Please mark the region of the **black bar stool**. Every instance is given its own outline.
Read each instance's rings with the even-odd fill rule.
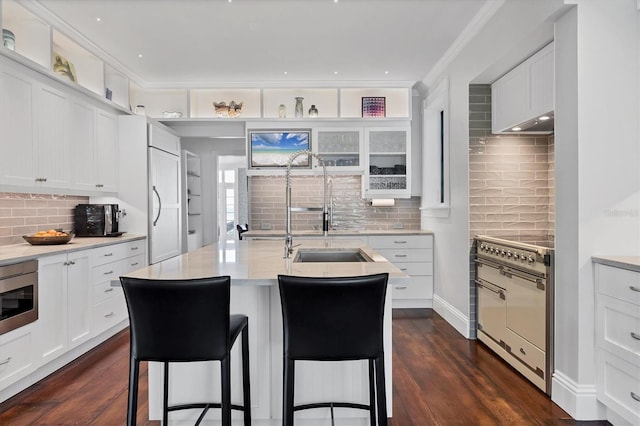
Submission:
[[[130,363],[127,426],[135,426],[136,420],[139,368],[140,361],[157,361],[164,362],[163,425],[168,425],[168,411],[199,408],[204,409],[195,424],[200,423],[210,407],[222,409],[222,425],[231,426],[231,409],[242,410],[244,414],[244,426],[251,425],[250,399],[248,331],[248,318],[244,315],[230,315],[230,276],[187,280],[155,280],[120,277],[130,317]],[[221,361],[222,402],[187,404],[168,406],[169,362],[215,361]],[[241,332],[242,340],[243,406],[231,404],[230,350]]]
[[[299,277],[282,275],[278,276],[283,318],[284,344],[283,426],[293,426],[294,411],[324,407],[330,407],[333,425],[333,407],[343,407],[369,410],[371,426],[376,425],[376,396],[378,425],[387,425],[387,417],[383,341],[383,317],[388,273],[364,276],[332,278]],[[294,406],[295,360],[328,361],[365,360],[369,362],[369,405],[346,402],[323,402]]]

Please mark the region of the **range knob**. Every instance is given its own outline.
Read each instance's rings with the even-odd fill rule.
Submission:
[[[494,248],[492,245],[490,248],[490,252],[493,253],[494,253]]]
[[[480,250],[483,251],[484,251],[485,247],[485,245],[483,242],[480,246]]]
[[[527,258],[526,257],[522,252],[520,255],[520,260],[524,262],[524,260],[525,262]]]
[[[531,255],[529,255],[528,258],[528,262],[529,264],[533,264],[535,261],[534,257]]]
[[[512,257],[512,255],[511,251],[507,251],[507,257],[510,258]]]
[[[506,251],[505,250],[501,250],[501,253],[500,253],[503,258],[506,254]]]

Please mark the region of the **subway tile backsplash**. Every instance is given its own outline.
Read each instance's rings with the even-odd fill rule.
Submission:
[[[45,230],[53,228],[61,228],[65,230],[73,229],[73,209],[77,204],[88,203],[88,197],[78,196],[55,195],[0,192],[0,246],[23,243],[22,235],[34,233],[40,230]]]
[[[408,199],[397,199],[394,207],[377,208],[368,206],[362,198],[361,187],[361,176],[353,175],[335,175],[329,177],[330,206],[333,208],[332,223],[334,229],[361,230],[393,230],[396,224],[401,223],[404,229],[420,230],[420,199],[416,197]],[[283,231],[285,227],[285,176],[250,176],[249,181],[250,213],[250,229],[258,230],[266,228]],[[292,207],[323,207],[323,182],[321,176],[291,176],[292,200]],[[322,229],[322,212],[293,212],[291,217],[292,229],[297,231]]]

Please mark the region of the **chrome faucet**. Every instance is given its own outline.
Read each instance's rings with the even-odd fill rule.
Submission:
[[[293,241],[291,229],[291,184],[290,180],[291,170],[291,165],[296,158],[302,155],[310,155],[314,157],[319,161],[323,168],[323,207],[322,211],[323,215],[323,235],[328,236],[329,224],[328,195],[328,182],[326,166],[322,157],[308,150],[302,150],[294,153],[290,156],[287,164],[286,175],[286,219],[285,226],[286,228],[285,237],[284,258],[289,258],[293,250]]]

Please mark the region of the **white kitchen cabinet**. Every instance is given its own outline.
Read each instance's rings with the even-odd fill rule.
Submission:
[[[554,110],[554,44],[550,43],[531,57],[492,84],[492,133],[496,134],[505,132],[514,126],[548,113]]]
[[[0,390],[4,389],[34,371],[36,367],[33,348],[36,343],[36,339],[34,335],[35,323],[31,323],[4,334],[0,335]]]
[[[88,250],[71,253],[40,257],[38,270],[39,280],[39,315],[37,332],[38,338],[38,366],[45,364],[84,342],[91,337],[90,294],[90,254]]]
[[[71,182],[69,146],[68,147],[69,117],[69,99],[66,93],[44,85],[38,87],[36,103],[36,147],[35,151],[36,181],[39,186],[57,188],[69,187]]]
[[[596,397],[607,407],[607,420],[614,424],[640,424],[640,272],[620,267],[595,263],[596,305]]]
[[[409,198],[411,194],[410,182],[411,162],[409,158],[411,150],[411,131],[409,126],[393,126],[395,127],[364,128],[364,148],[365,158],[362,194],[364,198]]]
[[[409,284],[397,284],[390,286],[394,308],[406,308],[431,307],[433,296],[433,235],[370,235],[368,240],[369,246],[375,250],[412,278]]]
[[[114,114],[98,109],[96,115],[96,151],[97,153],[95,166],[97,173],[96,186],[99,192],[117,192],[118,188],[118,142],[117,119]]]
[[[363,128],[333,128],[315,127],[313,131],[312,139],[315,145],[315,151],[324,161],[328,171],[333,174],[337,173],[346,172],[353,174],[358,174],[362,173],[363,167],[363,162],[362,158],[363,150]],[[322,168],[318,161],[314,159],[314,167]]]

